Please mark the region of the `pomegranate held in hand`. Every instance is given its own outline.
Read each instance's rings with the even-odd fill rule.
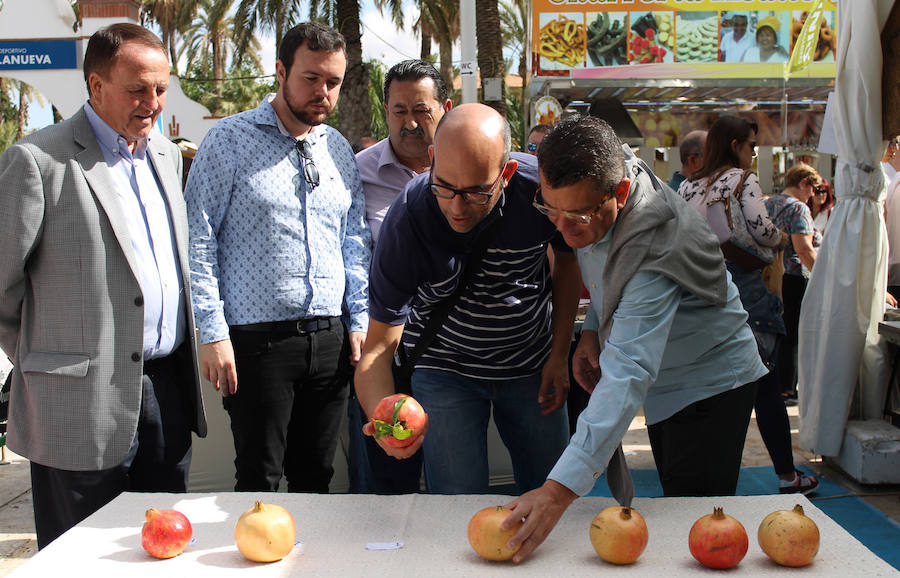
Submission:
[[[296,535],[296,529],[294,519],[286,509],[278,505],[270,504],[265,504],[260,501],[256,501],[254,506],[242,514],[238,520],[234,532],[235,544],[240,552],[248,559],[255,562],[272,562],[280,560],[286,556],[294,547]]]
[[[643,552],[648,542],[649,536],[646,524],[642,516],[636,511],[628,507],[618,506],[611,506],[606,508],[595,517],[591,523],[589,531],[590,540],[598,554],[603,560],[615,564],[623,565],[635,562]]]
[[[724,513],[722,507],[715,507],[713,513],[702,517],[695,522],[690,531],[689,538],[689,547],[692,554],[697,560],[707,567],[717,569],[726,569],[736,566],[746,554],[749,544],[747,533],[741,523],[734,518]]]
[[[162,559],[171,558],[181,554],[192,538],[192,527],[186,516],[180,512],[171,509],[161,510],[150,508],[146,512],[141,534],[141,543],[144,549],[152,556]]]
[[[763,519],[758,530],[758,541],[761,548],[773,561],[780,565],[792,567],[806,566],[812,562],[818,551],[820,538],[819,530],[815,522],[805,515],[802,507],[798,504],[791,510],[781,510],[771,513]]]
[[[382,399],[376,407],[371,419],[374,426],[376,439],[382,440],[391,447],[401,448],[412,444],[424,429],[427,423],[427,415],[421,405],[413,398],[404,394],[393,394]]]
[[[509,530],[500,530],[501,523],[507,518],[511,511],[503,506],[496,506],[482,509],[473,516],[468,526],[468,537],[470,544],[477,554],[489,560],[500,561],[510,560],[520,547],[511,550],[506,546],[507,542],[518,530],[521,525],[521,521]]]

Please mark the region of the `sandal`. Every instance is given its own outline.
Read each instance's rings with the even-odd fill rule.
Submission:
[[[818,481],[816,477],[812,476],[808,476],[795,469],[795,476],[794,480],[790,482],[784,481],[779,481],[779,492],[782,494],[792,494],[799,493],[805,495],[815,491],[818,485]]]

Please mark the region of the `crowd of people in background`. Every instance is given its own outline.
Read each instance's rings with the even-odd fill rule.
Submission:
[[[351,143],[324,122],[336,104],[346,69],[345,39],[330,26],[304,22],[286,33],[278,50],[277,90],[254,109],[219,120],[197,150],[182,198],[182,157],[177,147],[152,131],[169,87],[167,51],[158,38],[137,25],[115,24],[91,36],[83,66],[90,99],[73,118],[23,139],[0,156],[0,208],[8,233],[0,243],[0,344],[14,361],[8,445],[31,462],[37,532],[41,548],[124,491],[186,491],[193,433],[206,435],[200,375],[219,390],[231,421],[237,491],[276,491],[285,477],[288,491],[327,493],[343,414],[349,418],[351,491],[391,494],[419,491],[423,467],[426,491],[447,494],[488,492],[487,426],[492,415],[512,461],[518,491],[505,526],[524,520],[509,546],[523,545],[513,560],[522,561],[538,547],[574,499],[589,492],[604,471],[616,499],[627,504],[633,492],[620,441],[641,408],[665,496],[734,495],[749,421],[753,407],[783,493],[809,493],[819,482],[794,467],[785,401],[797,397],[796,352],[800,305],[834,201],[833,191],[813,167],[799,162],[786,173],[783,192],[765,199],[753,167],[758,126],[742,118],[723,115],[707,130],[689,131],[680,143],[681,168],[666,185],[600,118],[575,116],[532,128],[520,152],[513,151],[510,125],[497,111],[478,103],[453,107],[441,74],[424,60],[406,60],[389,69],[382,86],[389,137]],[[411,446],[398,449],[375,437],[368,417],[382,398],[397,391],[392,369],[415,351],[410,390],[429,414],[430,426]],[[736,15],[722,47],[729,62],[757,49],[760,62],[783,56],[777,44],[778,20],[759,20],[754,47],[745,16]],[[761,273],[770,262],[733,241],[738,218],[758,248],[783,251],[782,293],[770,291]],[[900,251],[893,251],[900,225],[899,178],[889,188],[887,211],[893,288],[900,286]],[[590,395],[571,432],[565,404],[572,384]],[[900,137],[892,140],[883,161],[891,179],[900,169]],[[570,346],[581,291],[590,299],[576,348]]]

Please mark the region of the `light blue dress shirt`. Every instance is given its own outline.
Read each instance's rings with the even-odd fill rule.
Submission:
[[[377,242],[380,227],[392,202],[403,190],[408,182],[417,176],[417,173],[400,162],[392,148],[389,138],[385,138],[374,145],[357,153],[356,157],[365,194],[367,219],[371,230],[373,241]]]
[[[305,180],[295,138],[282,132],[268,97],[257,108],[222,119],[207,133],[191,166],[185,195],[190,233],[190,263],[194,313],[203,344],[229,338],[228,326],[264,322],[341,315],[343,303],[350,315],[350,331],[366,331],[368,326],[368,271],[371,255],[371,236],[365,217],[365,201],[355,158],[348,142],[334,129],[324,124],[313,128],[307,136],[321,184],[313,189]]]
[[[688,405],[754,381],[768,372],[759,357],[737,289],[729,278],[726,307],[714,306],[685,291],[674,281],[660,274],[640,271],[627,283],[614,317],[610,335],[600,355],[602,375],[585,409],[578,418],[574,436],[549,476],[581,496],[588,493],[604,469],[642,404],[648,426],[667,419]],[[601,275],[607,260],[612,234],[612,228],[599,243],[576,251],[584,283],[590,292],[592,305],[602,303]],[[597,314],[592,307],[588,310],[583,329],[597,331]]]
[[[96,136],[108,166],[126,217],[132,245],[139,267],[136,273],[143,297],[144,328],[143,335],[143,356],[145,360],[166,356],[181,344],[185,336],[186,316],[183,288],[169,208],[147,155],[149,138],[137,141],[133,154],[129,149],[127,141],[98,116],[89,103],[84,105],[87,118]]]

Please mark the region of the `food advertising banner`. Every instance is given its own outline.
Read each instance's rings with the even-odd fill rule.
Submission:
[[[683,78],[755,78],[782,77],[808,14],[821,3],[823,12],[815,48],[809,66],[791,76],[831,77],[835,75],[834,59],[837,42],[835,0],[754,0],[739,1],[703,0],[533,0],[532,27],[532,67],[534,76],[562,76],[574,78],[670,79]]]
[[[756,123],[758,127],[757,144],[761,146],[782,146],[788,144],[814,148],[818,144],[824,120],[824,112],[816,111],[789,111],[786,117],[781,112],[765,111],[749,111],[736,114],[741,117]],[[687,111],[683,112],[663,111],[643,111],[629,113],[644,138],[644,145],[652,148],[677,146],[682,136],[693,130],[700,129],[707,130],[722,114],[717,112]]]

